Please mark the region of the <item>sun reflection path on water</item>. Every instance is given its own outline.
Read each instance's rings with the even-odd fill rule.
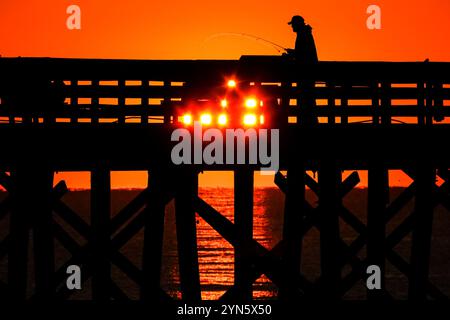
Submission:
[[[234,248],[224,239],[208,224],[204,220],[197,216],[197,237],[199,252],[199,259],[200,277],[202,288],[202,299],[209,300],[215,300],[220,298],[234,283]],[[281,234],[282,210],[278,209],[282,207],[282,199],[274,198],[273,193],[277,190],[264,188],[265,189],[255,189],[254,196],[254,220],[253,238],[270,250],[280,239]],[[200,197],[208,203],[233,223],[234,217],[233,189],[212,188],[200,189]],[[253,297],[256,299],[268,299],[276,297],[277,292],[275,286],[263,275],[254,285],[254,293]]]

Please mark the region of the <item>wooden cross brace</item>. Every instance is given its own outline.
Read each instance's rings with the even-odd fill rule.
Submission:
[[[118,267],[132,280],[141,285],[142,277],[142,272],[121,253],[120,249],[135,235],[144,227],[145,215],[149,214],[148,199],[153,197],[154,190],[146,189],[139,194],[118,213],[111,219],[111,261]],[[83,274],[82,282],[88,280],[92,273],[89,261],[89,254],[92,249],[89,242],[81,247],[61,226],[55,223],[54,228],[55,236],[61,243],[73,256],[62,266],[56,271],[56,283],[60,285],[64,283],[66,276],[66,270],[69,265],[75,264],[83,266]],[[90,239],[90,226],[61,201],[55,208],[55,212],[68,223],[82,236],[86,239]],[[116,284],[112,283],[112,294],[114,298],[123,300],[128,298]],[[65,286],[61,286],[56,295],[62,299],[69,297],[71,293]],[[163,201],[166,205],[174,196],[167,194]],[[160,294],[162,299],[171,299],[168,295],[161,290]]]

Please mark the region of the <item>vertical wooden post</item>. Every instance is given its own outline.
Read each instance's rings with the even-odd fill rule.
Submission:
[[[351,90],[352,85],[348,83],[344,83],[342,86],[341,106],[342,107],[345,113],[345,109],[348,108],[348,98],[349,94],[348,91]],[[348,115],[343,115],[341,118],[341,124],[348,124]]]
[[[336,108],[335,99],[335,87],[334,82],[330,81],[331,82],[327,82],[328,100],[327,105],[328,103],[328,109],[329,107],[331,113],[329,117],[328,118],[328,124],[334,124],[336,123],[335,106]]]
[[[91,226],[92,230],[91,235],[91,246],[92,290],[93,300],[103,302],[110,301],[110,284],[111,278],[110,274],[111,270],[110,259],[110,232],[110,215],[111,209],[110,172],[108,168],[99,166],[91,172]]]
[[[162,259],[164,226],[165,208],[165,204],[164,199],[167,192],[168,184],[172,180],[170,176],[165,176],[157,168],[153,171],[149,172],[148,187],[151,194],[148,200],[145,210],[144,242],[143,255],[143,276],[141,290],[141,299],[147,301],[156,301],[160,299],[160,279]]]
[[[118,110],[119,114],[124,114],[126,106],[125,91],[126,93],[126,83],[125,79],[119,79],[118,82],[119,91],[118,106]],[[120,124],[124,124],[126,119],[125,120],[125,116],[121,115],[118,118],[117,122]]]
[[[248,241],[253,239],[253,211],[254,173],[252,169],[246,168],[241,168],[234,171],[234,197],[235,204],[234,221],[239,237],[239,244],[235,246],[235,268],[234,272],[235,278],[235,285],[240,295],[240,299],[245,300],[252,300],[252,284],[250,280],[250,264],[248,258],[244,252],[243,241]]]
[[[25,299],[28,279],[28,248],[30,227],[33,228],[34,245],[33,250],[34,256],[36,297],[41,300],[48,300],[52,298],[55,292],[54,276],[54,246],[52,232],[52,207],[51,199],[53,184],[53,172],[45,165],[40,164],[28,165],[19,165],[12,175],[14,183],[12,191],[13,207],[10,221],[11,225],[9,261],[9,284],[12,294],[12,298],[21,300]]]
[[[424,125],[425,123],[425,84],[424,82],[420,82],[417,84],[418,94],[417,104],[418,108],[418,124],[420,125]]]
[[[372,119],[374,125],[378,125],[380,122],[379,111],[380,113],[379,84],[378,82],[372,82],[368,85],[371,90],[372,100],[372,105],[373,111],[375,114]]]
[[[164,109],[166,109],[164,113],[164,122],[165,124],[169,124],[171,121],[171,116],[174,114],[168,113],[168,112],[171,102],[172,104],[171,97],[171,81],[167,80],[165,81],[164,82],[164,88],[165,92],[163,102],[164,107],[167,107]]]
[[[55,292],[54,269],[55,267],[52,210],[53,171],[45,168],[34,171],[34,174],[30,176],[32,182],[28,187],[35,197],[31,203],[31,207],[35,202],[33,215],[31,218],[33,225],[34,251],[35,263],[36,293],[38,299],[46,300],[53,299]]]
[[[198,258],[198,253],[196,231],[196,217],[193,202],[194,198],[198,195],[198,176],[197,172],[191,171],[185,171],[179,173],[178,177],[179,185],[176,191],[175,202],[176,225],[178,248],[180,275],[180,283],[183,301],[197,301],[201,300],[201,293]]]
[[[287,172],[287,190],[285,200],[285,206],[283,226],[283,240],[286,241],[286,247],[284,257],[285,264],[290,270],[289,274],[295,274],[300,273],[303,235],[301,231],[306,209],[305,204],[306,199],[305,194],[305,171],[302,165],[291,164]],[[294,299],[298,296],[288,288],[280,288],[279,297],[285,300]]]
[[[321,160],[318,176],[320,192],[319,197],[320,230],[321,272],[321,282],[322,296],[326,299],[337,299],[339,295],[339,287],[341,270],[339,260],[339,217],[338,212],[341,200],[338,193],[338,189],[341,182],[341,173],[334,160]]]
[[[373,164],[369,167],[368,174],[368,193],[367,216],[367,255],[368,265],[375,265],[379,267],[381,271],[381,290],[375,289],[367,291],[368,298],[372,300],[379,300],[383,299],[385,291],[385,225],[386,217],[385,212],[388,199],[389,185],[387,169],[383,165]]]
[[[433,120],[440,122],[446,119],[443,113],[444,109],[443,110],[444,105],[443,94],[443,83],[441,82],[434,82],[433,86],[432,95],[433,114],[434,114]]]
[[[425,124],[430,127],[433,123],[433,115],[432,117],[433,109],[433,94],[434,96],[433,83],[430,81],[426,83],[426,94],[425,105],[426,103],[425,112]]]
[[[143,78],[142,82],[142,86],[143,92],[141,97],[142,101],[141,99],[142,106],[144,110],[143,114],[141,117],[141,123],[144,124],[148,124],[149,120],[148,114],[149,102],[149,98],[148,94],[149,90],[149,80],[144,80]]]
[[[26,191],[26,185],[30,177],[27,176],[27,172],[23,171],[20,168],[10,173],[14,183],[11,194],[13,201],[13,205],[10,218],[10,244],[8,258],[8,284],[10,291],[12,300],[25,300],[26,296],[28,275],[27,269],[28,261],[29,225],[29,218],[30,214],[28,204],[32,201],[28,197],[31,193]]]
[[[78,118],[75,114],[77,114],[76,111],[76,109],[78,105],[78,97],[76,93],[77,91],[78,84],[77,80],[73,79],[71,80],[70,81],[70,104],[72,109],[72,114],[74,114],[72,117],[71,118],[70,122],[72,123],[76,123],[78,122]]]
[[[298,85],[299,87],[299,82],[296,82],[294,88],[294,83],[290,82],[281,82],[281,92],[285,92],[284,94],[280,99],[280,103],[279,110],[274,112],[274,124],[278,128],[284,128],[288,122],[288,118],[290,113],[290,100],[291,94],[296,93],[297,90],[299,90]],[[297,120],[297,126],[300,122],[299,113],[299,102],[297,99],[297,107],[295,113]]]
[[[416,181],[417,187],[416,191],[415,208],[413,222],[412,244],[411,255],[411,267],[409,281],[409,298],[412,300],[417,300],[421,301],[426,300],[427,296],[426,292],[428,279],[431,240],[433,216],[433,191],[435,184],[435,172],[431,164],[423,160],[418,166],[416,177]]]
[[[92,123],[99,123],[99,98],[96,96],[91,98],[91,109],[93,110],[94,114],[93,116],[92,114]],[[92,85],[93,89],[98,89],[100,82],[98,79],[94,79],[96,80],[92,80]]]
[[[385,125],[387,125],[391,124],[391,118],[390,113],[391,115],[391,92],[390,94],[391,87],[391,83],[384,81],[381,85],[381,90],[382,94],[381,99],[381,123]]]

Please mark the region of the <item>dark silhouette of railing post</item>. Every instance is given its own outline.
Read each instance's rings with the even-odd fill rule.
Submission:
[[[349,91],[350,91],[352,86],[350,83],[346,82],[344,82],[341,86],[342,94],[341,99],[341,103],[340,107],[343,110],[347,109],[349,106],[348,99],[349,101]],[[348,124],[348,117],[347,115],[343,115],[341,118],[341,124]]]
[[[433,123],[433,118],[432,113],[434,108],[433,103],[433,82],[429,81],[427,83],[426,81],[426,86],[425,113],[425,124],[430,127]]]
[[[391,122],[390,110],[392,106],[391,103],[391,93],[390,95],[391,87],[391,83],[385,81],[381,83],[381,109],[380,107],[381,113],[381,123],[387,125],[389,125]]]
[[[143,93],[143,94],[141,97],[141,101],[143,109],[145,109],[149,108],[149,99],[148,95],[144,93],[145,91],[149,89],[149,80],[143,79],[141,81],[141,86]],[[144,124],[148,124],[149,122],[149,120],[148,115],[145,114],[141,116],[141,123]]]
[[[380,95],[379,84],[376,80],[375,82],[371,82],[369,85],[370,91],[371,89],[372,102],[372,106],[371,106],[374,110],[374,115],[372,119],[374,125],[378,125],[380,122]]]
[[[417,87],[418,91],[417,104],[418,108],[418,112],[417,121],[419,125],[424,125],[425,123],[425,83],[423,82],[418,82]]]
[[[201,291],[199,273],[198,252],[196,230],[196,214],[194,208],[194,200],[198,195],[198,173],[195,171],[188,170],[184,171],[179,171],[176,176],[178,180],[175,196],[175,204],[176,226],[178,248],[179,260],[180,283],[183,301],[197,301],[201,300]]]
[[[253,199],[254,173],[252,169],[243,167],[234,171],[234,196],[235,204],[234,221],[238,234],[239,239],[235,248],[235,265],[234,276],[235,274],[234,284],[238,289],[242,300],[252,300],[252,284],[249,280],[251,271],[248,254],[245,254],[245,249],[243,246],[243,241],[249,241],[253,239]]]
[[[70,100],[70,107],[74,109],[77,107],[78,103],[78,97],[73,93],[77,91],[76,90],[78,82],[76,79],[71,79],[70,82],[70,87],[72,94],[68,96]],[[76,123],[78,122],[78,118],[75,114],[70,118],[70,122],[72,123]]]
[[[99,123],[100,118],[99,115],[99,98],[97,97],[92,97],[91,100],[91,106],[93,113],[92,119],[92,123]],[[98,88],[100,84],[100,82],[98,79],[94,79],[93,81],[92,79],[92,86]]]
[[[171,81],[164,81],[163,88],[166,89],[162,103],[165,106],[169,106],[171,102],[171,99],[169,95],[168,96],[168,92],[170,92],[171,85]],[[167,112],[164,116],[164,123],[166,123],[166,124],[171,122],[171,115],[168,113]]]
[[[120,79],[119,81],[118,79],[118,86],[120,91],[122,92],[119,98],[118,99],[118,107],[116,108],[126,107],[126,99],[124,95],[125,90],[126,86],[126,82],[124,79]],[[117,120],[118,123],[121,124],[125,123],[126,119],[124,116],[119,116]]]
[[[109,301],[111,297],[111,263],[110,265],[111,243],[110,238],[111,232],[110,221],[111,209],[111,192],[110,171],[108,167],[104,165],[98,165],[91,173],[91,240],[92,249],[90,258],[92,273],[92,296],[95,301],[104,302]]]
[[[328,83],[327,81],[326,87],[328,94],[329,97],[327,103],[329,109],[332,114],[328,117],[328,124],[335,124],[336,122],[335,110],[336,106],[335,99],[335,85],[333,81],[329,81]]]

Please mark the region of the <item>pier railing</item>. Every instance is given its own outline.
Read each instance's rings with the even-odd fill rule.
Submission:
[[[176,122],[177,108],[184,105],[194,91],[198,98],[206,98],[219,93],[228,78],[234,77],[243,88],[259,88],[270,102],[268,112],[277,116],[273,127],[297,124],[305,111],[300,102],[305,95],[316,102],[316,107],[310,110],[319,120],[319,124],[349,124],[354,123],[381,124],[440,124],[449,115],[450,99],[450,63],[420,62],[321,62],[316,65],[304,65],[279,57],[246,56],[237,61],[147,61],[23,58],[0,58],[0,123],[21,123],[23,117],[33,117],[37,119],[55,118],[57,123],[115,123],[170,124]],[[301,82],[315,82],[308,90],[302,89]]]

